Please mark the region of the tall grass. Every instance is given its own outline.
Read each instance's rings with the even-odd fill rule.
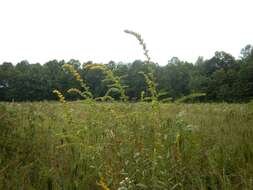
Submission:
[[[152,104],[146,103],[131,104],[127,103],[82,103],[78,102],[64,103],[69,114],[66,115],[61,103],[44,103],[18,103],[1,104],[0,109],[1,122],[0,147],[0,189],[102,189],[100,180],[110,189],[252,189],[253,185],[253,112],[249,105],[229,104],[163,104],[159,106],[159,112],[154,113]]]

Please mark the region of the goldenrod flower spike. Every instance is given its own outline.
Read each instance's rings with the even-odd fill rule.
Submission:
[[[74,92],[79,94],[83,97],[87,99],[87,98],[91,98],[93,97],[91,91],[90,93],[89,88],[85,83],[83,79],[82,79],[80,75],[75,69],[73,66],[73,65],[68,64],[64,64],[62,67],[66,70],[71,73],[73,77],[74,76],[75,79],[79,82],[81,86],[84,90],[82,93],[80,90],[72,88],[68,90],[68,93]]]
[[[65,98],[60,91],[56,90],[53,90],[53,93],[57,95],[56,96],[60,99],[58,100],[62,103],[65,103],[65,101],[66,103]]]
[[[128,30],[124,30],[125,33],[135,36],[139,42],[143,49],[145,57],[146,57],[147,61],[147,63],[150,63],[151,58],[150,57],[148,53],[149,51],[147,49],[146,44],[145,44],[143,39],[142,38],[140,34],[133,31]]]
[[[106,182],[105,182],[103,177],[102,176],[97,184],[103,189],[101,190],[109,190],[111,189],[107,186]]]

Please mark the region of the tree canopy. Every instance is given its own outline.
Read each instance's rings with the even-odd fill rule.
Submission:
[[[204,93],[206,95],[203,101],[213,101],[242,102],[247,101],[253,98],[253,48],[250,44],[241,50],[241,57],[237,59],[228,53],[221,51],[215,52],[214,56],[209,59],[205,60],[201,57],[194,63],[185,62],[176,57],[169,60],[167,65],[161,66],[155,63],[138,60],[131,63],[116,63],[112,61],[108,63],[104,64],[121,82],[126,87],[125,92],[131,101],[140,100],[142,92],[148,93],[147,85],[144,77],[139,73],[141,72],[153,74],[159,92],[165,92],[165,97],[175,100],[194,93]],[[67,100],[75,100],[81,98],[75,95],[67,93],[67,90],[71,88],[80,88],[80,85],[70,73],[66,72],[62,66],[66,63],[72,65],[85,81],[94,97],[99,97],[104,96],[108,89],[108,86],[105,81],[106,75],[100,70],[89,70],[85,69],[85,65],[90,64],[96,64],[90,61],[83,63],[73,59],[68,61],[51,60],[44,64],[36,63],[32,64],[27,61],[22,61],[16,64],[5,62],[0,65],[0,101],[32,101],[53,100],[57,99],[52,92],[56,89],[61,91],[65,96]]]

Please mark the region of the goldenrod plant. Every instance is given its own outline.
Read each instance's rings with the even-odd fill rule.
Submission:
[[[150,180],[153,187],[154,183],[155,185],[157,179],[155,175],[157,159],[157,153],[158,141],[157,130],[160,126],[160,109],[157,99],[158,101],[158,96],[156,88],[156,85],[153,74],[151,73],[139,72],[139,74],[143,75],[148,88],[148,92],[150,93],[150,97],[144,97],[145,93],[143,91],[141,94],[141,100],[149,101],[149,99],[152,103],[152,108],[153,108],[152,112],[153,120],[154,125],[150,125],[152,126],[147,129],[148,136],[149,134],[149,139],[150,139],[147,145],[150,146],[150,151],[149,153],[151,157],[151,164],[150,168],[151,176]],[[139,33],[134,32],[130,30],[125,30],[125,33],[132,35],[137,39],[142,47],[144,54],[146,58],[146,64],[148,64],[152,61],[148,53],[148,51],[143,39]]]
[[[110,189],[107,185],[103,177],[100,177],[99,183],[98,181],[97,183],[101,188],[103,190],[110,190]]]
[[[144,94],[142,94],[143,97],[142,98],[143,100],[147,100],[151,99],[152,103],[153,102],[158,100],[158,95],[156,90],[156,86],[157,86],[155,82],[154,81],[154,77],[152,73],[145,74],[144,72],[139,72],[139,74],[143,75],[145,79],[146,85],[147,83],[148,90],[150,94],[150,97],[148,97],[144,98]]]
[[[64,95],[58,90],[54,90],[53,92],[58,98],[61,103],[66,103]]]
[[[142,47],[143,51],[144,51],[144,55],[146,58],[146,62],[149,63],[150,63],[151,59],[148,52],[149,52],[149,51],[146,46],[146,44],[145,44],[143,39],[139,33],[129,30],[124,30],[125,33],[132,35],[137,39]]]
[[[81,77],[79,73],[77,72],[73,66],[73,65],[68,64],[64,64],[63,67],[63,69],[67,72],[68,72],[73,75],[75,79],[79,82],[82,89],[82,91],[78,89],[74,88],[69,89],[68,92],[69,93],[76,93],[80,95],[82,97],[86,99],[92,99],[93,97],[92,93],[90,92],[89,88],[85,82]]]
[[[158,98],[160,95],[160,93],[158,93],[156,88],[157,84],[155,83],[155,79],[153,73],[138,72],[144,76],[146,84],[147,84],[148,90],[150,94],[150,97],[144,97],[145,93],[146,92],[142,92],[141,95],[141,101],[152,101],[153,103],[158,100]],[[149,54],[149,50],[148,50],[145,42],[144,41],[144,40],[139,33],[129,30],[125,30],[124,32],[133,36],[138,40],[143,50],[144,54],[144,55],[146,58],[145,62],[148,64],[151,63],[151,58]],[[165,93],[161,94],[162,95]]]
[[[111,83],[107,85],[108,87],[108,89],[104,97],[100,97],[96,99],[99,99],[104,100],[108,99],[113,100],[113,98],[110,94],[114,92],[119,93],[120,95],[120,99],[123,101],[127,101],[128,98],[125,93],[125,89],[127,86],[122,85],[121,82],[121,77],[115,76],[114,75],[112,71],[104,65],[102,64],[89,64],[85,66],[84,69],[90,70],[94,70],[96,69],[101,70],[105,75],[105,79],[101,82],[107,82]]]

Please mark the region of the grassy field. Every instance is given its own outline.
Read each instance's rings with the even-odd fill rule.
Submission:
[[[174,104],[130,103],[98,103],[72,102],[68,103],[48,102],[41,103],[0,103],[0,189],[44,190],[48,189],[65,190],[93,190],[100,189],[104,190],[163,189],[180,189],[191,190],[204,189],[236,189],[253,190],[253,110],[251,104]]]

